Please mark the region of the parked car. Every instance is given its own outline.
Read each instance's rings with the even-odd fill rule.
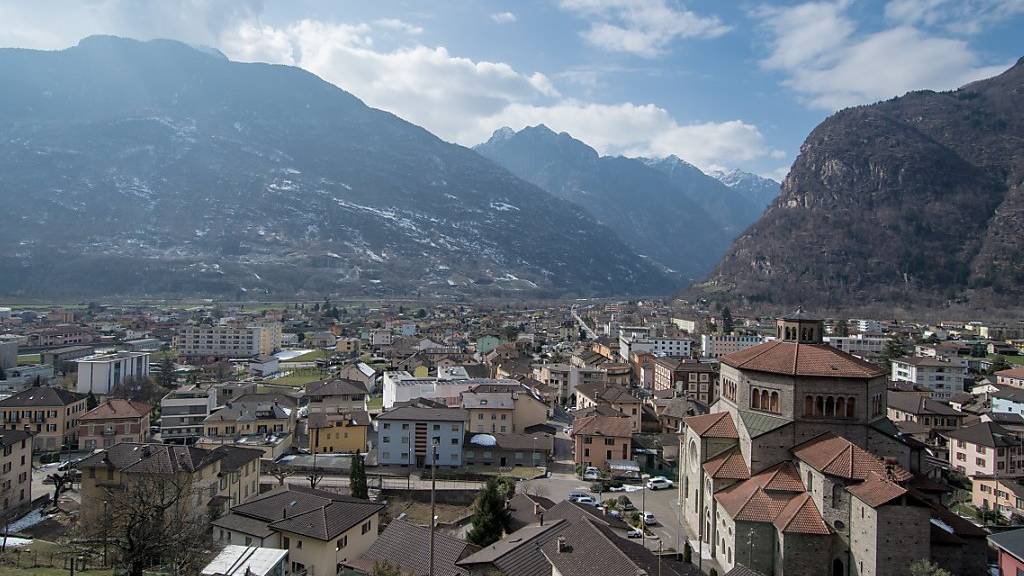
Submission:
[[[597,468],[589,467],[584,471],[583,476],[583,480],[594,481],[598,480],[602,477],[600,472]]]
[[[626,534],[628,538],[643,538],[643,531],[640,529],[635,527],[628,530]]]
[[[648,480],[646,484],[646,487],[651,490],[667,489],[672,487],[674,484],[672,481],[662,476],[657,476],[659,477],[654,477]]]
[[[619,500],[619,506],[621,510],[629,512],[630,511],[636,510],[634,505],[629,498],[622,496]]]
[[[658,522],[653,513],[644,510],[641,514],[642,521],[645,526],[657,525]]]
[[[588,496],[581,496],[572,501],[576,502],[577,504],[596,507],[598,506],[598,502],[595,498]]]

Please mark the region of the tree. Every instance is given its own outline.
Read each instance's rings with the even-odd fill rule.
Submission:
[[[165,389],[172,389],[176,383],[175,366],[174,362],[169,355],[164,355],[159,364],[159,372],[156,377],[156,381],[159,386]]]
[[[6,378],[6,374],[3,368],[4,367],[0,367],[0,380],[5,380]]]
[[[841,319],[836,322],[833,328],[833,332],[835,336],[841,337],[845,337],[849,336],[849,327],[848,323],[846,319]]]
[[[224,361],[216,362],[212,367],[213,376],[219,380],[224,380],[230,377],[233,373],[234,369],[230,362]]]
[[[64,491],[66,487],[70,487],[70,485],[73,481],[73,472],[69,470],[66,472],[57,472],[46,477],[54,484],[54,490],[53,503],[54,507],[59,508],[59,497]]]
[[[86,400],[87,404],[87,410],[91,410],[95,408],[99,405],[98,400],[92,391],[90,391],[87,396]]]
[[[284,486],[286,479],[294,474],[294,471],[288,466],[275,462],[273,462],[265,467],[264,469],[261,463],[261,471],[272,476],[279,481],[279,486]]]
[[[152,378],[147,377],[139,378],[129,377],[112,387],[109,396],[113,398],[119,398],[142,402],[152,405],[156,405],[165,394],[165,390],[156,385]]]
[[[427,311],[423,308],[419,308],[415,314],[416,319],[422,319],[426,317],[427,315]]]
[[[992,363],[988,371],[988,375],[992,375],[1000,371],[1011,369],[1012,367],[1007,361],[1005,357],[1001,355],[999,355],[994,358]]]
[[[905,344],[901,338],[897,336],[895,336],[888,340],[882,355],[885,367],[889,367],[893,361],[906,356],[907,352]]]
[[[731,311],[727,305],[725,308],[724,306],[721,313],[722,319],[722,324],[721,329],[723,334],[732,334],[734,327],[734,323]]]
[[[478,546],[485,547],[499,540],[510,525],[511,517],[505,505],[505,501],[501,496],[499,484],[497,478],[490,478],[476,500],[475,510],[471,519],[472,527],[468,534],[467,539]]]
[[[371,576],[402,576],[400,567],[387,560],[376,561],[371,572]]]
[[[352,458],[352,463],[350,473],[350,495],[355,498],[365,499],[369,499],[366,474],[364,464],[364,456],[357,451]]]
[[[207,561],[207,554],[195,543],[204,541],[206,530],[206,516],[196,510],[197,502],[203,502],[199,489],[185,476],[134,474],[121,487],[105,489],[102,519],[84,526],[93,538],[100,538],[117,551],[129,576],[142,576],[144,570],[163,566],[163,571],[173,574],[198,573]]]
[[[925,559],[918,559],[910,565],[910,572],[911,576],[953,576],[952,573]]]

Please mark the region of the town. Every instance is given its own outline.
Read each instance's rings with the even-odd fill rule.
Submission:
[[[20,305],[0,308],[3,563],[19,566],[215,574],[379,575],[754,574],[980,574],[998,564],[1006,575],[1024,562],[1024,322],[1010,319],[915,322],[909,319],[821,318],[802,308],[774,318],[734,316],[729,308],[678,301],[589,301],[485,304],[325,300],[317,303]]]

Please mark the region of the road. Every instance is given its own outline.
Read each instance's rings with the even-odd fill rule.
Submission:
[[[579,323],[582,329],[588,338],[593,340],[599,338],[596,332],[586,324],[586,322],[580,317],[576,311],[577,305],[574,304],[571,308],[571,314],[574,319]]]

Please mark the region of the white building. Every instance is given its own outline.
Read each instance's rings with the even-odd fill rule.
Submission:
[[[436,465],[440,467],[460,467],[462,463],[463,443],[468,412],[460,408],[428,408],[416,406],[404,406],[383,413],[377,418],[379,443],[378,452],[378,464],[383,465],[395,465],[423,467],[431,465],[433,446],[437,445],[437,456]]]
[[[910,357],[892,361],[891,366],[891,380],[911,383],[919,388],[930,391],[932,397],[938,400],[948,400],[954,393],[964,392],[964,383],[968,372],[967,363],[963,359],[955,358]]]
[[[192,439],[197,439],[203,435],[204,421],[216,408],[216,388],[203,389],[196,386],[188,386],[171,391],[161,401],[160,425],[161,429],[161,441],[182,442]]]
[[[692,341],[687,338],[649,337],[632,337],[624,332],[620,332],[619,339],[619,354],[624,360],[629,361],[634,353],[641,352],[646,352],[656,355],[684,357],[691,357]]]
[[[765,342],[766,338],[759,335],[711,335],[705,334],[701,336],[701,356],[704,358],[718,358]]]
[[[672,317],[670,321],[677,328],[684,331],[688,332],[693,333],[697,331],[697,320]]]
[[[848,319],[848,325],[849,329],[863,334],[874,335],[879,335],[884,333],[884,327],[881,321],[870,319]]]
[[[889,338],[878,336],[870,336],[863,334],[855,334],[855,335],[843,337],[837,336],[824,337],[822,341],[844,352],[863,358],[873,358],[880,357],[883,353]]]
[[[383,408],[390,409],[397,403],[406,402],[419,398],[428,399],[444,403],[449,406],[461,406],[461,394],[473,387],[482,383],[499,382],[505,382],[500,380],[484,379],[452,378],[450,374],[441,378],[433,377],[416,377],[405,371],[390,371],[383,374]]]
[[[374,347],[391,345],[393,340],[391,331],[385,328],[371,329],[370,336],[370,344]]]
[[[108,395],[115,387],[128,380],[138,380],[148,377],[150,373],[150,352],[118,352],[110,354],[98,354],[75,360],[77,367],[77,378],[76,391],[83,394]]]
[[[204,356],[236,358],[253,357],[270,355],[279,350],[281,346],[282,332],[280,323],[268,322],[259,324],[241,325],[230,324],[213,326],[207,325],[194,326],[190,325],[179,327],[175,342],[178,353],[184,356],[200,357]]]

